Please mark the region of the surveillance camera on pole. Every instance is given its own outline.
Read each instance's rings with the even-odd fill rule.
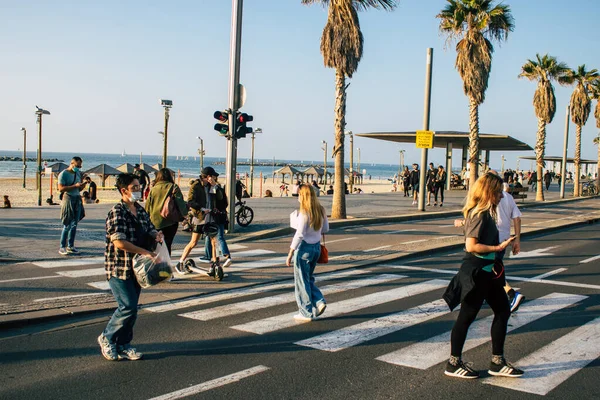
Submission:
[[[173,101],[171,100],[164,99],[160,99],[160,105],[164,107],[169,107],[170,109],[173,105]]]

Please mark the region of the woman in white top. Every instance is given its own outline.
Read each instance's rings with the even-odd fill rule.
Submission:
[[[297,219],[296,232],[291,243],[286,265],[294,267],[295,293],[296,301],[299,308],[298,314],[294,315],[294,319],[305,322],[313,320],[313,307],[316,309],[314,317],[318,317],[325,311],[326,303],[322,293],[315,284],[314,271],[320,252],[320,245],[321,235],[329,231],[329,226],[325,210],[320,204],[314,191],[307,185],[301,185],[299,189],[299,197],[300,207]]]

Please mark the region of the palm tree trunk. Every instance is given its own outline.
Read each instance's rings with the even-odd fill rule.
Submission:
[[[469,188],[473,187],[478,177],[479,157],[479,125],[478,106],[476,101],[472,98],[470,98],[470,123],[469,146],[469,166],[470,170],[469,179]]]
[[[579,124],[576,127],[576,137],[574,159],[575,172],[574,175],[574,190],[573,197],[579,197],[580,195],[579,185],[580,179],[580,170],[581,148],[581,134],[582,128]]]
[[[544,201],[543,187],[543,172],[544,162],[543,160],[545,151],[546,131],[546,123],[542,119],[538,119],[538,124],[537,139],[535,149],[536,154],[537,174],[537,184],[536,201]]]
[[[596,188],[600,190],[600,142],[597,143],[598,149],[598,158],[597,163],[596,182]]]
[[[335,144],[334,148],[335,160],[335,177],[334,190],[331,215],[332,219],[346,219],[346,209],[344,183],[345,182],[344,173],[344,135],[345,123],[346,101],[346,94],[345,75],[336,69],[336,92],[335,115]]]

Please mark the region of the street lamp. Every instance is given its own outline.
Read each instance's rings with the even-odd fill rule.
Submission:
[[[360,162],[360,148],[357,148],[358,155],[357,170],[359,174],[361,173]]]
[[[322,140],[322,142],[323,146],[321,147],[324,152],[324,167],[323,184],[326,185],[327,185],[327,142],[324,140]]]
[[[258,133],[262,133],[262,128],[258,128],[252,132],[251,152],[251,156],[250,177],[250,197],[253,197],[253,183],[254,163],[254,148],[255,134]]]
[[[349,193],[353,193],[353,183],[354,179],[353,170],[353,135],[352,131],[347,131],[344,133],[350,137],[350,173],[349,182],[350,188]]]
[[[200,156],[200,174],[201,174],[204,167],[202,166],[204,165],[203,158],[205,154],[205,152],[203,146],[203,140],[201,137],[197,136],[197,139],[200,140],[200,147],[198,151],[198,153]]]
[[[42,183],[41,178],[42,166],[42,115],[50,115],[50,112],[41,108],[36,105],[36,110],[38,129],[38,141],[37,164],[37,173],[36,178],[38,193],[38,206],[42,206]]]
[[[164,116],[164,130],[163,134],[164,138],[163,145],[163,168],[167,168],[167,151],[168,133],[169,111],[172,108],[173,104],[172,100],[160,99],[160,103],[164,108],[165,115]]]
[[[162,131],[158,131],[158,134],[163,136],[163,138],[162,139],[164,144],[163,145],[166,149],[166,143],[165,145],[166,140],[166,136],[164,132]],[[164,155],[163,157],[163,169],[164,167]]]
[[[503,174],[504,172],[504,167],[505,159],[504,155],[501,155],[501,170]]]
[[[26,172],[27,166],[26,145],[26,128],[22,127],[21,130],[23,133],[23,188],[26,188]]]
[[[402,171],[404,167],[404,156],[405,150],[401,150],[403,149],[399,150],[400,160],[399,167],[399,171],[398,176],[400,177]]]

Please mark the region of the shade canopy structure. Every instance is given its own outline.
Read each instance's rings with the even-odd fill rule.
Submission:
[[[133,173],[134,171],[134,166],[128,162],[117,167],[116,169],[123,173]]]
[[[284,181],[285,177],[285,175],[289,175],[291,180],[295,176],[301,176],[302,172],[295,168],[289,165],[287,165],[279,169],[274,172],[274,175],[282,175],[282,182]]]
[[[562,163],[562,157],[556,156],[544,156],[543,160],[548,161]],[[587,160],[581,159],[579,164],[593,165],[597,164],[599,160]],[[536,160],[538,159],[534,156],[520,156],[517,158],[528,160]],[[567,157],[566,162],[569,163],[574,163],[574,158],[571,158]]]
[[[47,167],[50,168],[53,174],[58,174],[69,167],[70,166],[62,162],[58,162],[56,163],[51,165]]]
[[[140,164],[140,169],[141,169],[148,173],[157,172],[158,170],[154,168],[154,167],[149,164],[145,163],[141,163],[143,164]]]
[[[527,144],[505,134],[497,134],[479,133],[479,148],[483,151],[527,151],[534,149]],[[447,148],[449,144],[454,149],[464,149],[468,147],[469,143],[469,132],[453,131],[435,131],[433,143],[433,148]],[[357,136],[400,143],[416,143],[416,131],[408,131],[406,132],[378,132],[354,134]]]
[[[113,167],[106,164],[101,164],[88,170],[84,172],[84,175],[88,175],[92,174],[100,176],[102,181],[102,185],[104,188],[106,179],[110,176],[115,176],[121,174],[122,172]]]

